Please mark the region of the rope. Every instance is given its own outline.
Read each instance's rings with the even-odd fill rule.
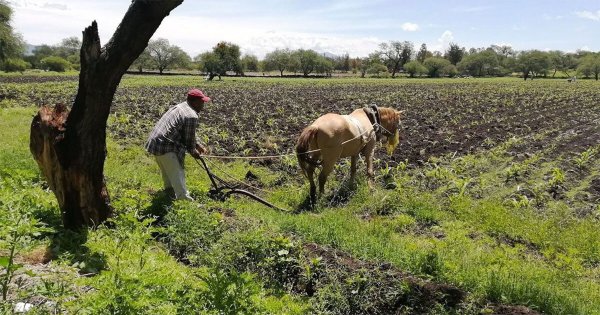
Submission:
[[[319,152],[323,149],[316,149],[300,153],[293,153],[277,155],[253,156],[231,156],[209,155],[201,155],[202,157],[220,159],[241,159],[245,160],[262,159],[270,159],[287,157],[289,156],[309,154],[312,153]],[[374,129],[370,129],[363,132],[357,136],[351,139],[345,141],[340,144],[340,147],[348,143],[361,137],[365,134],[372,131]]]

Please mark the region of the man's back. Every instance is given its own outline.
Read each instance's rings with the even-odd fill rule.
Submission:
[[[170,152],[179,152],[187,150],[190,151],[194,149],[195,141],[195,133],[198,123],[198,114],[185,102],[184,102],[170,108],[160,119],[152,131],[145,146],[146,150],[150,153],[156,155],[161,155]]]

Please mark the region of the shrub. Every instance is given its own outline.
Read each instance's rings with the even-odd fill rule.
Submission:
[[[2,66],[2,70],[6,71],[7,72],[18,72],[16,71],[23,73],[25,70],[30,68],[31,66],[29,63],[21,59],[15,59],[11,58],[6,60]]]
[[[69,69],[70,69],[71,64],[66,60],[60,57],[56,56],[48,56],[50,57],[43,58],[41,61],[41,65],[44,70],[54,71],[59,72],[63,72]]]
[[[209,213],[208,211],[195,207],[181,203],[182,208],[178,209],[172,208],[170,212],[165,216],[165,223],[167,223],[165,240],[171,253],[180,259],[189,260],[199,254],[206,252],[221,237],[222,229],[222,215],[219,213]]]
[[[368,68],[367,73],[371,74],[374,77],[385,77],[389,76],[389,73],[387,68],[385,65],[376,63],[377,64],[374,64],[370,67]]]
[[[404,65],[404,71],[408,73],[410,77],[415,77],[415,75],[421,76],[422,75],[426,73],[427,73],[427,68],[424,66],[419,62],[415,60],[409,62]]]

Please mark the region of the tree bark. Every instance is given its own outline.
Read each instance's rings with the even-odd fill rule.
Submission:
[[[95,226],[103,222],[113,214],[104,178],[103,170],[106,153],[106,127],[111,104],[117,87],[124,73],[146,47],[149,40],[166,16],[184,0],[134,0],[130,6],[119,26],[108,43],[101,48],[97,25],[95,21],[83,31],[83,39],[80,53],[81,65],[77,95],[70,111],[60,103],[53,108],[42,106],[33,120],[31,126],[30,150],[58,201],[64,226],[69,229],[77,229],[83,226]]]

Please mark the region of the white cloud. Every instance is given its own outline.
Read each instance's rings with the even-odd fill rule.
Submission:
[[[600,10],[597,10],[595,13],[591,11],[579,11],[575,12],[576,15],[581,18],[594,20],[595,21],[600,21]]]
[[[414,23],[406,22],[402,24],[401,27],[404,31],[409,31],[411,32],[419,30],[419,25]]]
[[[433,52],[438,51],[443,53],[449,46],[450,43],[454,41],[454,37],[453,33],[449,30],[445,30],[434,42],[428,42],[427,45],[428,49]]]

